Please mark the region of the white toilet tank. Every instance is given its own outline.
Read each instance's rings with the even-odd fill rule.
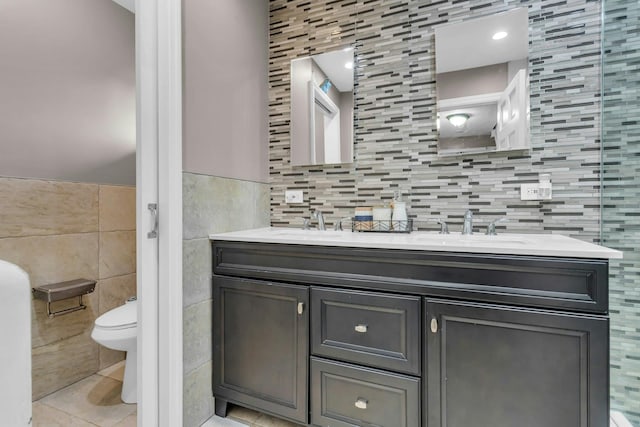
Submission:
[[[31,425],[32,409],[31,352],[31,290],[28,275],[16,265],[0,260],[0,340],[2,347],[0,354],[0,380],[6,386],[0,387],[0,425],[22,427]]]

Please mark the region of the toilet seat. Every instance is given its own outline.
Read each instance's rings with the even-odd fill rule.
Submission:
[[[137,302],[132,300],[103,314],[95,320],[93,329],[91,335],[92,339],[102,346],[114,350],[126,352],[125,369],[123,380],[121,396],[123,402],[128,403],[136,403],[137,401],[137,324]]]
[[[137,301],[130,301],[103,314],[95,320],[95,327],[105,330],[118,330],[131,328],[135,328],[137,325]]]

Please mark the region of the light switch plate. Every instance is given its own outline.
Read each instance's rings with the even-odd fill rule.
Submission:
[[[521,184],[521,200],[541,200],[539,192],[539,183],[533,183],[529,184]]]
[[[288,203],[292,204],[303,203],[304,201],[304,195],[303,190],[286,190],[285,193],[285,202]]]

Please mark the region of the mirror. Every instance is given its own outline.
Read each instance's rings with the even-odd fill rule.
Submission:
[[[291,162],[292,166],[349,163],[353,162],[354,70],[353,72],[354,56],[353,48],[348,47],[341,50],[293,60],[291,66]]]
[[[436,86],[438,101],[437,129],[439,133],[438,154],[442,156],[497,151],[520,150],[529,148],[529,90],[528,67],[528,13],[526,8],[518,8],[507,12],[459,23],[442,25],[435,29],[436,66]]]

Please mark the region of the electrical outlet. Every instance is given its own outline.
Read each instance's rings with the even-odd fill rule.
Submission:
[[[521,200],[541,200],[539,189],[539,183],[533,183],[529,184],[521,184]]]
[[[302,190],[286,190],[285,193],[285,201],[286,203],[295,204],[303,203],[304,201],[304,194]]]

